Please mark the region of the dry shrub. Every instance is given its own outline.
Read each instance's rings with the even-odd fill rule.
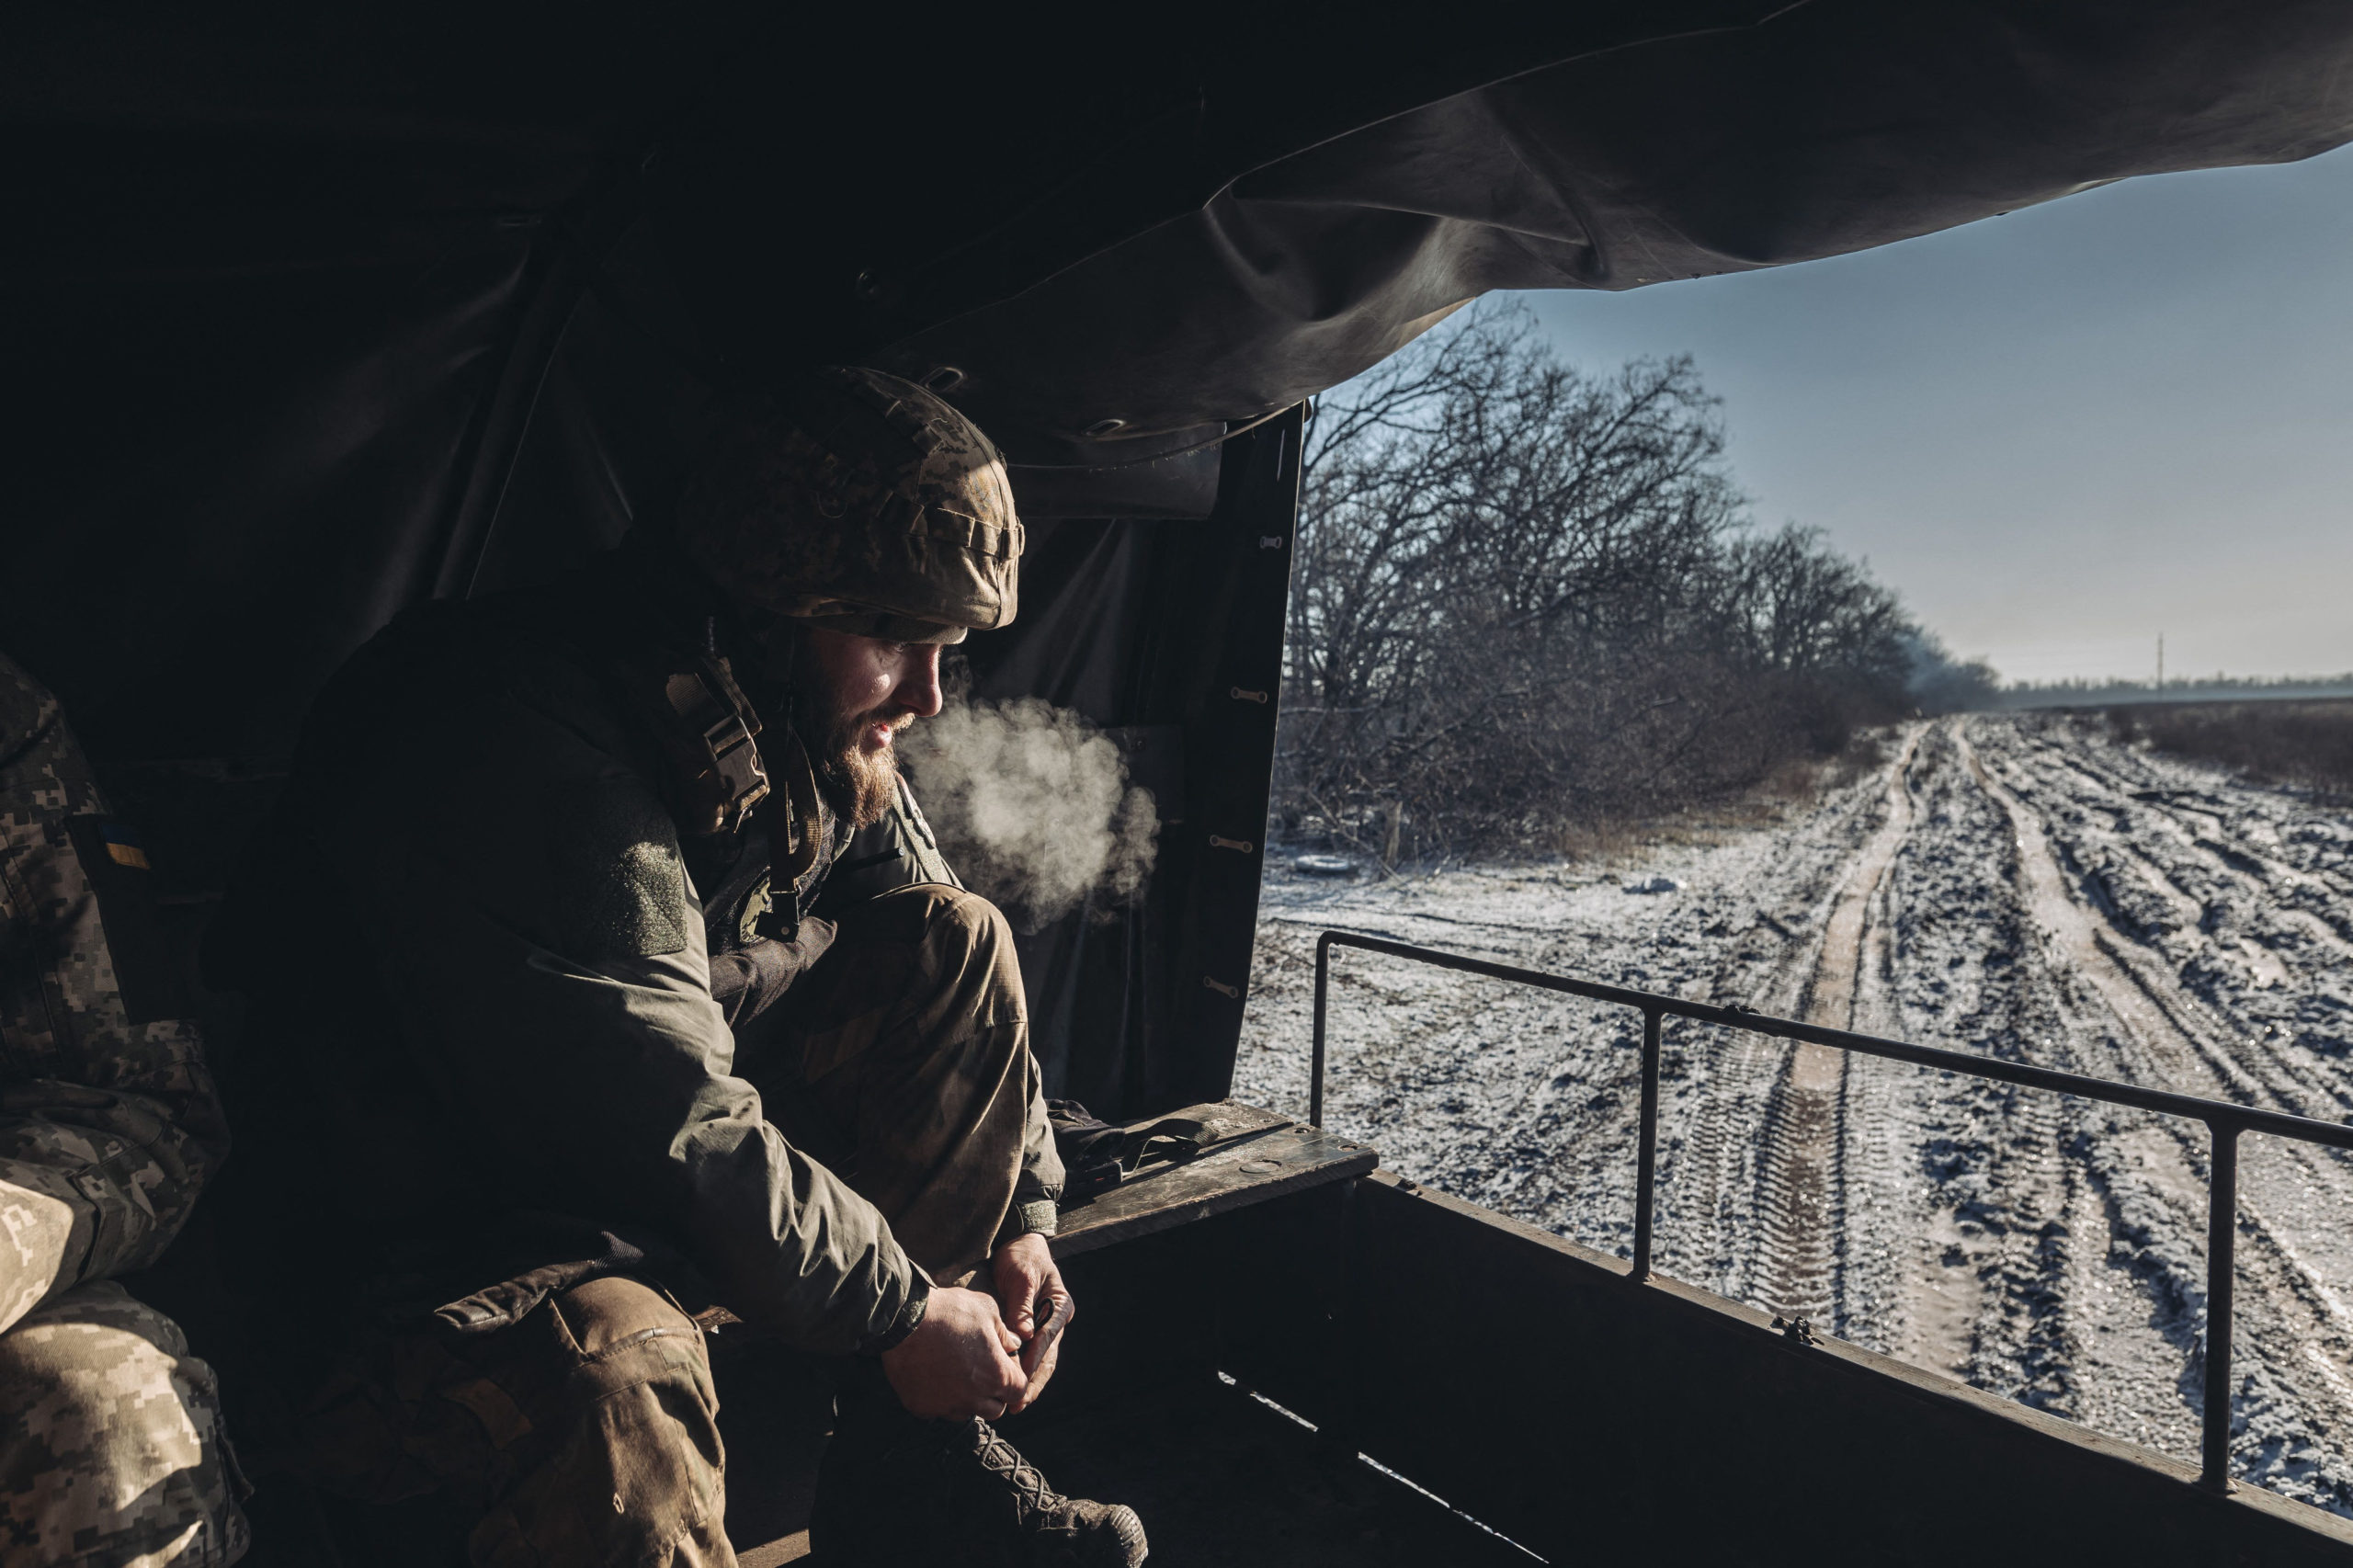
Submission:
[[[2353,798],[2353,699],[2309,701],[2287,700],[2141,706],[2109,710],[2110,731],[2128,743],[2143,743],[2175,756],[2219,764],[2258,781],[2300,787],[2337,798]]]

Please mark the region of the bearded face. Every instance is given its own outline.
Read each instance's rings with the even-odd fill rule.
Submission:
[[[795,707],[795,726],[811,757],[820,787],[830,807],[856,830],[872,824],[889,811],[896,800],[896,745],[871,745],[874,729],[879,725],[894,736],[913,722],[914,715],[904,708],[892,705],[849,711],[839,710],[829,692],[804,690]]]
[[[763,707],[780,706],[789,696],[792,727],[807,753],[827,807],[854,829],[871,825],[895,805],[897,790],[896,739],[916,718],[938,713],[941,707],[937,644],[901,642],[809,624],[794,618],[750,616]]]

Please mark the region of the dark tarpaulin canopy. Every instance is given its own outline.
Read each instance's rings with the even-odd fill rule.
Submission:
[[[983,694],[1040,694],[1118,730],[1163,804],[1162,864],[1143,909],[1026,938],[1049,1074],[1101,1110],[1142,1112],[1224,1089],[1245,992],[1275,709],[1300,401],[1377,361],[1461,303],[1494,288],[1613,288],[1804,260],[1919,234],[2141,172],[2304,157],[2353,137],[2352,10],[2338,0],[2024,0],[1978,5],[1688,0],[1543,8],[1362,6],[938,18],[867,6],[824,17],[726,4],[639,9],[353,5],[313,11],[20,4],[0,26],[6,358],[13,376],[0,642],[59,689],[199,924],[326,672],[404,605],[539,578],[604,545],[676,490],[711,392],[830,358],[869,361],[940,385],[1007,446],[1035,539],[1019,625],[971,645]]]

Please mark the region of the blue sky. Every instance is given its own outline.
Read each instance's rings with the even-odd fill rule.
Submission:
[[[2300,164],[2144,177],[1856,256],[1614,293],[1548,292],[1526,295],[1568,358],[1596,367],[1640,355],[1690,352],[1724,405],[1733,467],[1761,521],[1813,523],[1873,566],[1959,653],[1987,656],[2010,679],[2148,675],[2162,631],[2169,674],[2257,675],[2353,670],[2353,147]]]

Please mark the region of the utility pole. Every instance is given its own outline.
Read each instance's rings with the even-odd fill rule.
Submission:
[[[2156,689],[2161,696],[2165,685],[2164,654],[2164,633],[2159,633],[2157,639],[2156,662]]]

